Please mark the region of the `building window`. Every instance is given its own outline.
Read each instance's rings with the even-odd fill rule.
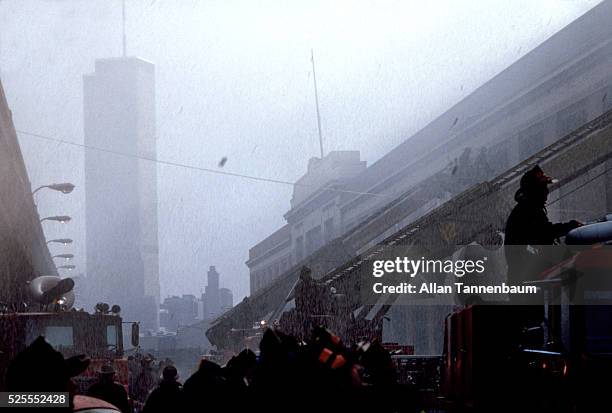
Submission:
[[[486,151],[486,156],[487,164],[493,168],[493,173],[498,174],[509,168],[511,165],[510,157],[511,155],[512,140],[508,139],[501,142],[495,145]]]
[[[297,262],[301,261],[304,257],[304,243],[303,238],[302,236],[298,236],[295,241],[295,250],[296,262]]]
[[[333,218],[330,218],[324,221],[324,233],[325,243],[329,243],[335,236],[335,233],[334,222]]]
[[[301,222],[297,224],[296,224],[294,228],[295,233],[297,234],[302,232],[303,230],[303,223]]]
[[[585,109],[585,102],[581,101],[559,112],[557,115],[556,125],[557,137],[561,138],[571,133],[586,123],[587,117]]]
[[[273,275],[272,271],[273,271],[272,267],[269,267],[266,272],[266,279],[265,284],[266,286],[269,285],[273,277]]]
[[[317,226],[306,233],[306,249],[308,255],[312,253],[322,246],[322,240],[321,227]]]
[[[44,335],[47,342],[53,346],[56,350],[60,350],[64,348],[70,348],[74,347],[74,341],[73,326],[46,326]]]
[[[255,291],[259,291],[261,287],[261,280],[260,275],[262,274],[258,274],[258,276],[255,280]]]
[[[544,125],[542,121],[520,132],[518,136],[519,152],[519,163],[530,157],[539,151],[544,148]]]

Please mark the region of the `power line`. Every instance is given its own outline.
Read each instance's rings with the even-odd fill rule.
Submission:
[[[310,187],[314,186],[283,180],[236,173],[218,170],[164,160],[133,154],[78,143],[31,132],[16,130],[17,133],[59,143],[75,146],[80,148],[98,151],[124,157],[137,159],[156,163],[164,165],[210,173],[235,177],[257,181],[264,182],[295,186]],[[325,188],[326,191],[359,195],[365,195],[388,198],[388,195],[365,192],[347,190],[330,188]]]
[[[230,176],[262,182],[274,183],[286,185],[309,187],[314,186],[283,180],[256,176],[223,171],[175,162],[162,160],[113,150],[78,143],[31,132],[16,130],[17,133],[59,143],[70,145],[86,149],[94,150],[120,156],[142,160],[175,167],[222,175]],[[605,170],[592,178],[547,204],[549,206],[556,203],[587,185],[612,170],[612,167]],[[327,187],[326,191],[359,195],[365,195],[388,198],[388,195],[365,192],[328,188]]]
[[[319,108],[318,93],[317,89],[316,76],[315,68],[314,53],[312,48],[311,51],[311,56],[312,68],[314,87],[315,100],[316,110],[317,121],[319,140],[321,160],[324,157],[323,142],[321,127],[321,122]]]
[[[612,167],[607,169],[590,179],[575,188],[559,197],[551,202],[546,205],[549,206],[555,203],[577,191],[595,180],[599,178],[608,172],[612,170]]]

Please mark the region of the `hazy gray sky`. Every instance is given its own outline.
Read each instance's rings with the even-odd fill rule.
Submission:
[[[127,54],[145,58],[156,65],[158,159],[217,169],[218,160],[227,155],[226,171],[294,181],[305,172],[308,158],[318,155],[318,146],[309,49],[314,48],[325,150],[356,149],[371,164],[446,109],[599,2],[594,0],[364,1],[259,1],[127,0]],[[0,0],[0,74],[18,129],[83,143],[82,75],[93,71],[95,59],[121,55],[121,0]],[[248,293],[248,270],[244,264],[250,247],[283,224],[283,214],[288,210],[292,187],[158,165],[160,268],[162,295],[201,292],[208,265],[216,265],[222,276],[221,284],[233,289],[236,302]],[[85,270],[83,149],[20,135],[20,140],[33,186],[69,180],[78,186],[72,195],[41,192],[38,201],[41,215],[70,214],[74,221],[63,227],[45,222],[47,238],[74,237],[74,247],[52,247],[55,254],[69,250],[76,254],[77,273]]]

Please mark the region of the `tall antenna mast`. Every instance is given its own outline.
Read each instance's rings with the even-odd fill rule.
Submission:
[[[122,56],[126,58],[126,25],[125,6],[125,0],[122,0]]]
[[[314,85],[315,99],[316,110],[317,120],[319,139],[321,159],[323,159],[324,155],[323,144],[320,115],[319,108],[318,96],[316,79],[315,66],[313,49],[311,49],[311,57],[313,76]]]

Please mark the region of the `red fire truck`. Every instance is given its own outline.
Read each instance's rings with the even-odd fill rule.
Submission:
[[[82,311],[62,311],[58,312],[33,312],[0,314],[0,334],[3,338],[0,342],[0,372],[6,372],[8,365],[13,358],[39,336],[43,336],[52,346],[66,357],[81,354],[85,354],[92,359],[89,368],[74,380],[84,389],[95,380],[97,372],[103,364],[112,364],[117,374],[116,379],[127,387],[128,383],[128,365],[123,353],[122,320],[118,314],[89,313]],[[0,379],[0,389],[4,388],[4,373]],[[133,337],[139,337],[136,331]]]
[[[48,297],[48,293],[63,282],[59,277],[44,276],[32,281],[31,286],[33,301],[44,302],[44,305],[38,305],[39,311],[17,312],[6,309],[0,313],[0,382],[0,391],[5,389],[5,373],[11,360],[38,337],[43,336],[52,346],[66,357],[83,354],[91,359],[90,367],[74,380],[83,391],[94,381],[101,366],[110,363],[116,371],[116,380],[128,387],[128,367],[127,360],[124,356],[122,322],[118,305],[109,310],[109,305],[101,303],[97,306],[95,313],[72,309],[72,291],[58,291],[57,297]],[[132,345],[138,346],[139,330],[139,323],[132,323]],[[74,283],[66,283],[70,286]]]

